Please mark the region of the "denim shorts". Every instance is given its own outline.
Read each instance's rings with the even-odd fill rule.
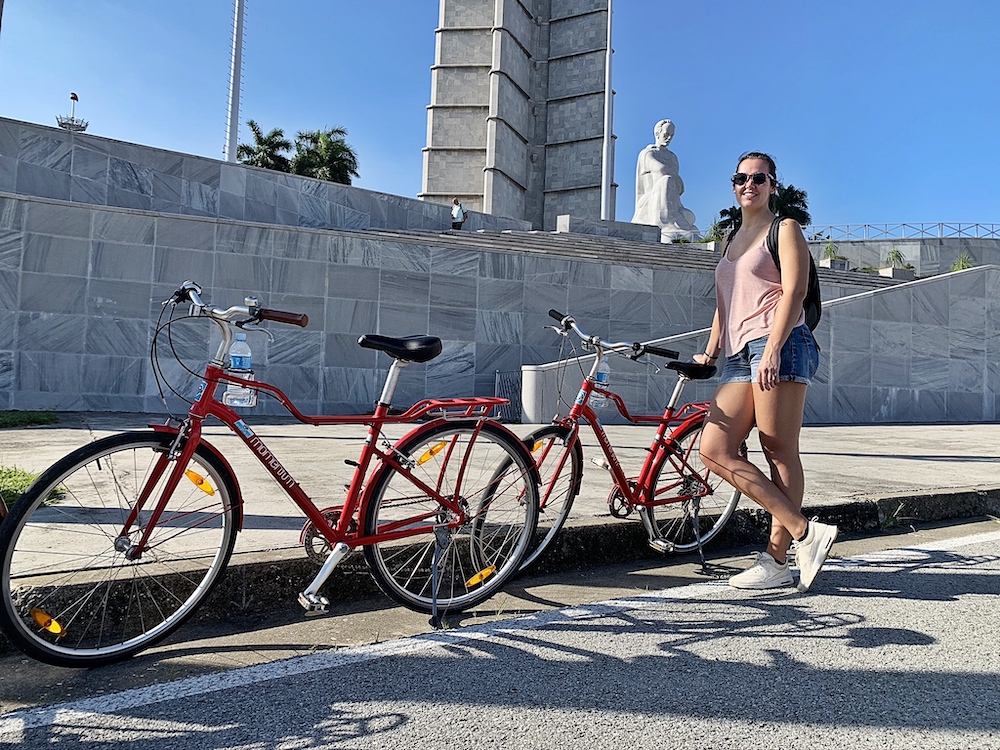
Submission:
[[[780,353],[779,381],[789,381],[809,384],[819,366],[819,350],[812,333],[805,324],[792,329]],[[747,343],[739,353],[727,358],[719,380],[720,384],[735,382],[755,382],[757,378],[757,370],[768,337],[764,336]]]

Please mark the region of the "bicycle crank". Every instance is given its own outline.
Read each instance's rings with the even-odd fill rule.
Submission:
[[[320,566],[326,562],[331,552],[331,546],[311,520],[305,523],[300,534],[300,543],[304,548],[305,554],[309,560]],[[322,510],[323,517],[335,528],[339,522],[341,511],[341,506],[327,508]],[[356,533],[357,527],[356,521],[352,519],[348,528],[348,533],[352,534]]]
[[[609,494],[607,501],[610,513],[613,517],[622,519],[631,515],[634,510],[634,506],[630,504],[617,486],[614,486]],[[630,486],[635,487],[635,482],[630,480]]]

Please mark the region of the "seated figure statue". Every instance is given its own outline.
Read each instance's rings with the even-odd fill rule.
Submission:
[[[661,230],[661,241],[668,242],[682,238],[696,239],[700,236],[695,223],[695,215],[681,204],[680,197],[684,190],[683,182],[680,177],[677,156],[667,148],[674,135],[675,129],[671,119],[658,121],[654,128],[654,144],[650,144],[639,153],[636,170],[636,196],[635,213],[631,221],[635,223],[659,226]]]

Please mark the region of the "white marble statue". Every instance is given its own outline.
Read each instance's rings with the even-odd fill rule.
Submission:
[[[636,207],[632,223],[660,226],[661,230],[661,241],[668,242],[682,238],[696,239],[700,236],[695,223],[695,214],[682,205],[680,197],[684,190],[683,182],[680,177],[677,156],[667,148],[674,135],[675,127],[670,119],[658,121],[654,128],[654,143],[647,146],[639,154],[636,169]]]

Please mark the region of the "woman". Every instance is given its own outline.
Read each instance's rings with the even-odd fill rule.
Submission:
[[[807,590],[823,564],[837,534],[837,527],[807,520],[800,510],[805,486],[798,445],[807,387],[818,366],[818,347],[804,319],[803,302],[807,288],[809,265],[807,245],[799,224],[790,218],[780,223],[778,248],[780,273],[765,242],[774,217],[776,168],[773,159],[765,153],[751,152],[741,157],[731,182],[742,219],[716,269],[717,308],[706,352],[693,358],[701,364],[715,364],[725,352],[720,379],[702,435],[701,458],[709,468],[767,510],[773,516],[769,544],[749,569],[730,578],[729,584],[738,588],[766,589],[789,585],[794,581],[785,556],[793,543],[800,572],[799,590]],[[755,424],[770,471],[769,478],[739,452],[741,445]]]

